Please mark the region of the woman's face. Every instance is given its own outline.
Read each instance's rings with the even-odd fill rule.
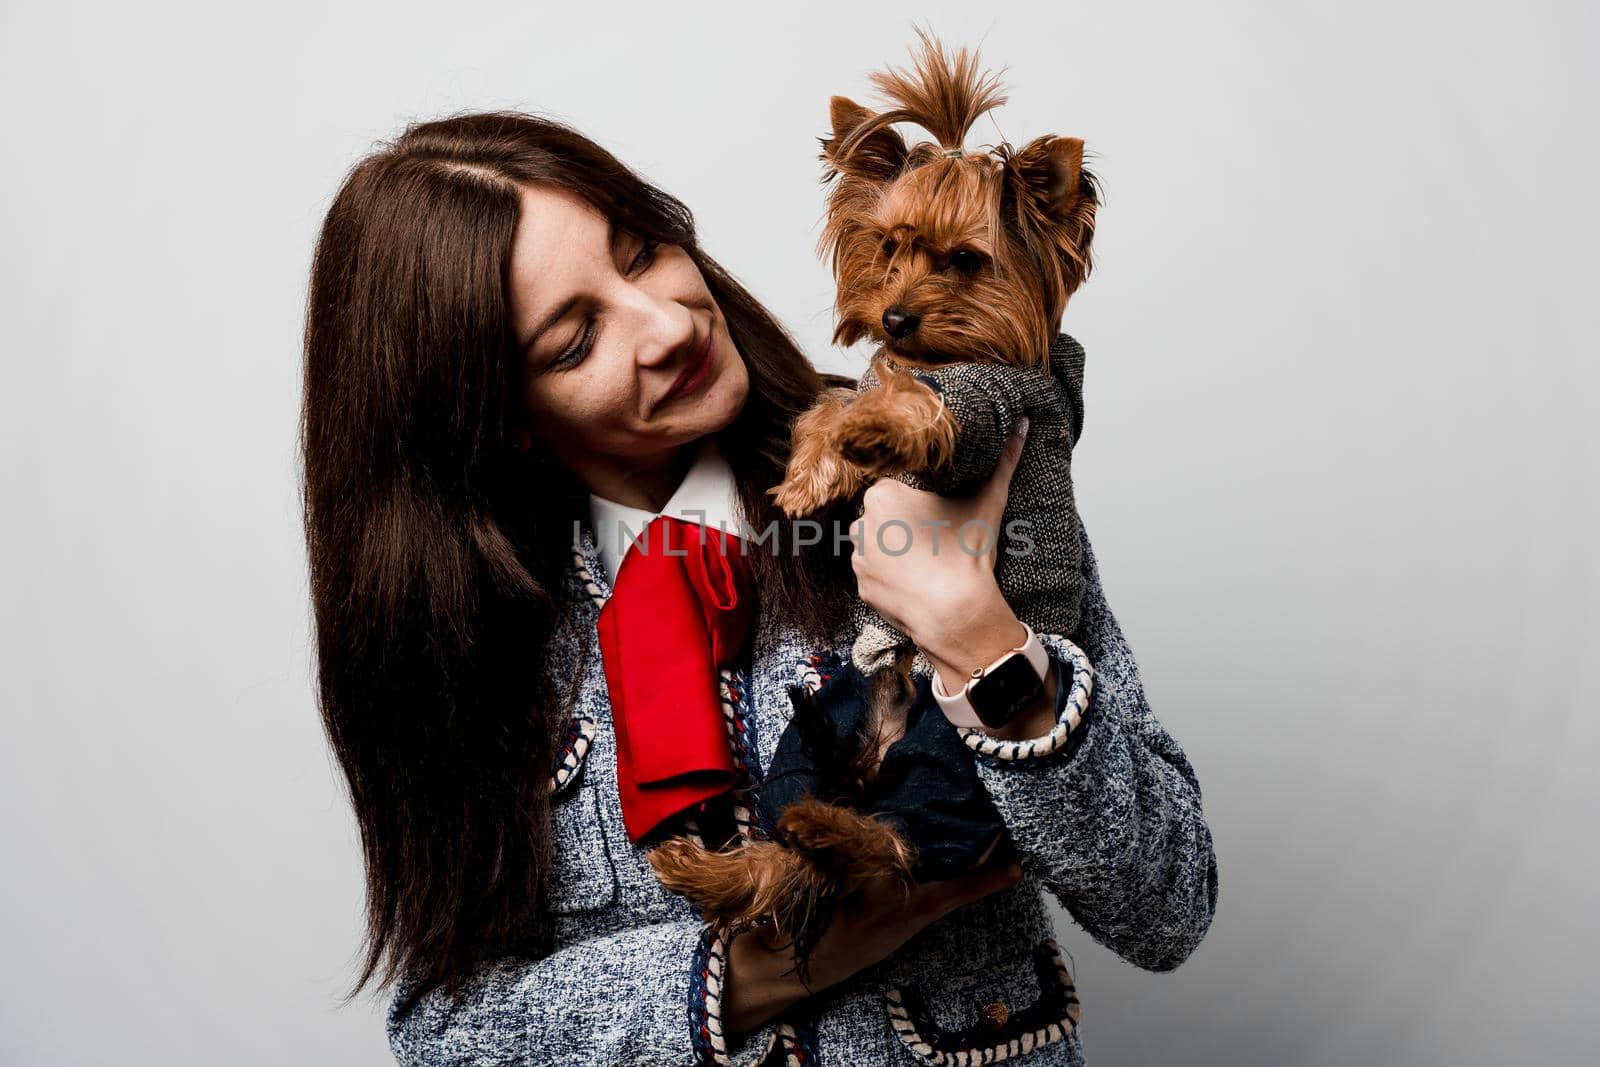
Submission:
[[[682,445],[728,426],[741,409],[748,393],[748,372],[701,272],[680,245],[654,245],[618,228],[575,195],[549,186],[525,186],[511,253],[510,310],[523,358],[522,399],[531,432],[543,438],[556,456],[597,492],[640,470],[669,466]]]

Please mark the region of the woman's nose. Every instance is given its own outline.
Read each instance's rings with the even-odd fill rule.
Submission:
[[[674,300],[658,300],[651,298],[640,320],[639,339],[636,345],[636,358],[640,365],[651,366],[673,362],[687,348],[692,347],[695,341],[695,325],[691,310]]]

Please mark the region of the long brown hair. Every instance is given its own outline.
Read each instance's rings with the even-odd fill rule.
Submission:
[[[780,516],[765,491],[783,477],[792,420],[828,385],[766,309],[699,248],[688,208],[640,178],[588,138],[559,123],[520,113],[494,111],[415,124],[352,167],[327,212],[312,262],[305,333],[301,441],[303,508],[316,636],[318,702],[329,740],[347,779],[364,855],[366,891],[364,960],[351,997],[376,978],[381,989],[403,976],[413,999],[440,985],[458,993],[480,960],[549,952],[543,880],[550,848],[548,778],[564,710],[541,686],[543,648],[562,607],[574,520],[584,514],[588,490],[535,440],[532,452],[516,451],[520,371],[506,288],[522,185],[543,183],[576,193],[602,214],[643,238],[681,245],[700,268],[749,370],[750,394],[737,420],[720,434],[746,515],[759,530]],[[751,553],[761,601],[819,640],[840,624],[849,568],[827,546],[789,545],[790,527],[780,520],[775,550]]]

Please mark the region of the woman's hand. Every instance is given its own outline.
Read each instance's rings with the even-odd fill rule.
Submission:
[[[1023,435],[1017,432],[1003,445],[993,476],[971,496],[957,498],[911,487],[894,477],[881,478],[864,490],[859,539],[852,559],[860,597],[932,657],[960,659],[973,635],[973,616],[999,621],[1012,614],[1001,596],[994,571],[1002,520],[1011,478],[1022,453]],[[1014,645],[1019,624],[1004,627],[1004,641],[994,654]]]
[[[994,571],[1010,481],[1021,456],[1026,424],[1003,445],[996,469],[988,482],[969,498],[952,498],[913,488],[894,478],[881,478],[864,491],[860,538],[852,558],[861,598],[914,641],[940,673],[946,692],[954,692],[964,686],[973,668],[985,666],[1021,642],[1025,630],[1001,594]],[[1055,685],[1053,674],[1039,700],[995,736],[1010,738],[1031,738],[1047,732],[1054,723]]]
[[[870,881],[856,894],[841,903],[813,948],[809,961],[810,985],[802,984],[795,973],[793,949],[767,944],[761,931],[746,931],[731,940],[724,976],[722,1004],[724,1033],[736,1035],[757,1027],[800,1000],[838,982],[883,959],[937,919],[992,892],[1021,883],[1022,867],[1014,861],[1010,866],[992,868],[951,879],[912,886],[908,897],[888,875]]]

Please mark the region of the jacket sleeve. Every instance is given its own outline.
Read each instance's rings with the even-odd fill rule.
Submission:
[[[930,369],[911,369],[912,377],[939,396],[958,430],[949,460],[940,468],[902,473],[896,476],[911,486],[948,495],[960,495],[971,492],[993,474],[1005,441],[1031,404],[1046,402],[1051,385],[1048,376],[993,364],[953,363]],[[865,391],[878,386],[877,363],[873,364],[864,372],[858,387]]]
[[[727,938],[719,931],[692,920],[645,925],[569,945],[539,960],[503,959],[483,968],[462,996],[448,999],[440,989],[428,992],[407,1011],[400,1010],[408,989],[402,980],[389,1007],[387,1028],[391,1049],[401,1067],[572,1067],[630,1065],[698,1067],[703,1064],[751,1066],[761,1058],[778,1025],[772,1021],[731,1041],[722,1035],[720,1001]]]
[[[1018,848],[1043,883],[1090,936],[1136,966],[1153,971],[1171,971],[1188,958],[1208,930],[1217,903],[1218,873],[1212,838],[1202,810],[1200,785],[1188,758],[1150,709],[1131,649],[1104,597],[1095,556],[1083,533],[1084,598],[1077,638],[1092,670],[1090,695],[1077,728],[1066,731],[1071,701],[1066,702],[1054,731],[1040,738],[1007,742],[970,729],[961,732],[977,761],[980,776]],[[1072,665],[1075,647],[1060,635],[1039,634],[1054,663]],[[1085,681],[1081,663],[1068,673],[1079,683]]]

